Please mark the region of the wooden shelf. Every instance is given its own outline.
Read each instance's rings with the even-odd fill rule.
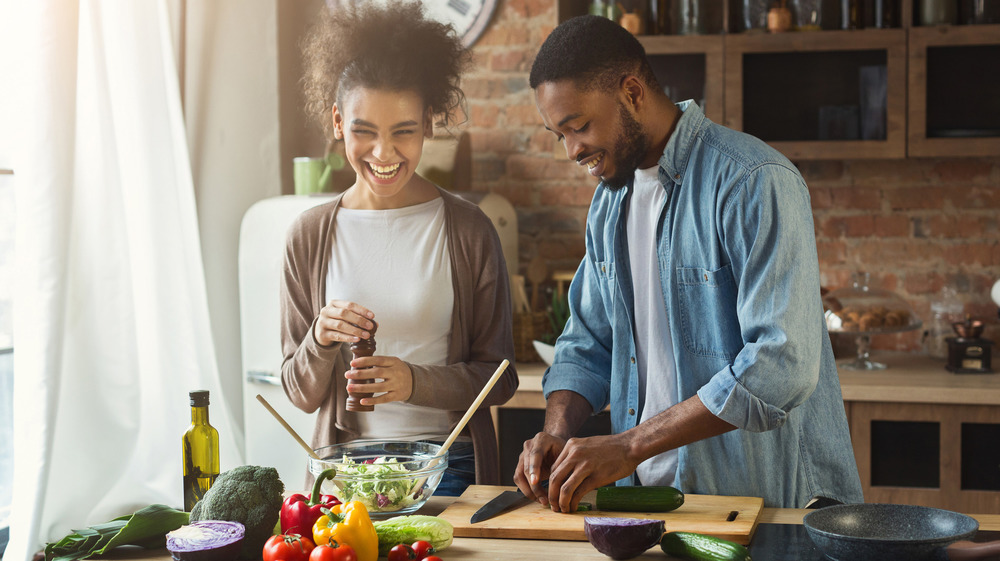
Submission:
[[[909,96],[908,119],[909,123],[908,154],[916,157],[933,156],[955,157],[970,156],[991,156],[1000,154],[1000,95],[1000,57],[989,55],[1000,52],[1000,25],[971,25],[961,26],[914,27],[909,30],[909,69],[908,84]],[[969,76],[930,75],[928,67],[928,51],[941,47],[988,47],[992,53],[979,53],[974,63],[985,67],[981,72]],[[987,121],[995,134],[987,137],[934,138],[928,130],[928,110],[960,112],[966,110],[970,114],[963,122],[976,122],[975,127]],[[928,106],[928,92],[931,80],[946,81],[958,94],[940,102],[941,106]],[[948,69],[937,69],[944,74]],[[964,99],[958,96],[973,96]],[[975,128],[968,133],[975,134]]]
[[[735,33],[715,35],[644,35],[638,37],[666,88],[702,92],[702,97],[680,94],[703,102],[706,115],[717,123],[758,136],[793,160],[820,159],[881,159],[913,157],[993,156],[1000,153],[1000,57],[1000,25],[953,25],[924,27],[912,25],[916,11],[914,1],[900,1],[902,28],[804,31],[771,34],[763,32]],[[820,134],[831,121],[818,118],[819,106],[829,113],[839,108],[847,113],[846,122],[853,123],[851,112],[860,100],[857,84],[860,78],[851,72],[852,63],[856,68],[885,65],[886,79],[884,138],[831,140],[837,136]],[[965,57],[980,65],[983,71],[967,70],[967,64],[939,64],[940,78],[928,64],[928,54],[945,47],[970,47],[977,56]],[[558,0],[558,22],[587,12],[590,0]],[[947,127],[928,122],[928,115],[941,122],[956,116],[956,123],[973,122],[965,126]],[[788,123],[781,123],[781,109],[789,109]],[[945,87],[953,87],[954,97],[940,93]],[[697,65],[691,63],[690,55],[704,56]],[[977,122],[973,116],[962,120],[961,115],[984,116]],[[789,130],[775,132],[775,128],[787,124]],[[767,125],[763,131],[754,129],[762,123]],[[864,130],[861,118],[857,129]],[[789,64],[783,74],[781,64]]]

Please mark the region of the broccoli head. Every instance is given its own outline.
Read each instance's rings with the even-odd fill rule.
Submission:
[[[240,559],[261,559],[264,544],[271,535],[278,520],[283,499],[284,484],[280,481],[276,468],[246,465],[234,468],[221,474],[199,502],[195,504],[190,514],[190,521],[213,520],[222,520],[242,523],[247,528],[240,555]]]

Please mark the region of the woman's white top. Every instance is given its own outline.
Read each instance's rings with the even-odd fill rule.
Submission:
[[[373,311],[378,325],[375,356],[394,356],[409,363],[439,365],[446,364],[454,300],[443,199],[436,199],[405,208],[382,210],[339,209],[334,232],[335,237],[326,283],[326,300],[346,300],[362,305]],[[413,440],[424,439],[444,440],[448,435],[450,427],[446,411],[395,401],[390,403],[376,405],[374,411],[358,413],[361,438]]]

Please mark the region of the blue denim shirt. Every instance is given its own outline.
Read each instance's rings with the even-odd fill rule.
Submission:
[[[687,493],[763,497],[766,506],[803,507],[812,497],[823,496],[846,502],[863,502],[837,371],[823,316],[812,214],[807,186],[798,171],[785,157],[756,138],[712,123],[692,101],[677,104],[684,111],[659,160],[659,177],[668,197],[658,225],[658,263],[673,345],[679,400],[697,395],[711,412],[739,429],[680,448],[674,486]],[[610,405],[613,432],[620,433],[636,426],[640,413],[633,323],[633,291],[625,230],[625,216],[631,184],[616,192],[598,186],[587,217],[586,254],[567,292],[572,315],[556,344],[554,363],[543,376],[545,397],[555,390],[571,390],[585,397],[597,412]],[[634,484],[634,475],[617,483]]]

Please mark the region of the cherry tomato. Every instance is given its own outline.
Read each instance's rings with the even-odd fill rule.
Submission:
[[[308,561],[315,546],[310,539],[298,534],[280,534],[272,535],[265,543],[262,554],[263,561]]]
[[[393,547],[392,547],[387,556],[387,561],[416,561],[416,555],[412,547],[406,544],[399,544]]]
[[[431,543],[420,539],[412,544],[412,548],[416,556],[416,561],[421,561],[437,552]]]
[[[431,555],[427,557],[425,557],[423,561],[441,561],[443,560],[439,557],[435,555]]]
[[[314,548],[307,561],[358,561],[358,556],[354,549],[348,544],[340,544],[333,539],[330,545],[320,545]]]

